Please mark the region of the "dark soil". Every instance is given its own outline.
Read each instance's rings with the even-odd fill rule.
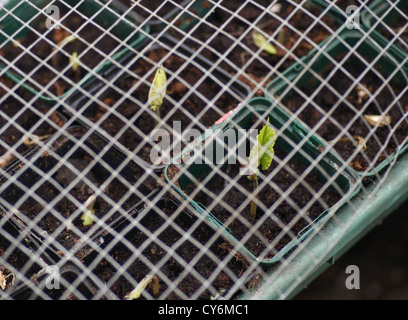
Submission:
[[[93,104],[83,113],[114,137],[129,119],[134,127],[125,129],[118,139],[125,147],[136,152],[143,160],[150,161],[150,146],[140,135],[149,135],[156,126],[153,116],[146,111],[149,85],[139,80],[145,78],[151,83],[154,72],[154,63],[161,62],[172,75],[177,72],[177,78],[168,83],[167,97],[160,111],[165,122],[172,128],[173,121],[181,121],[183,131],[189,127],[202,130],[213,125],[222,115],[236,107],[239,102],[226,93],[218,96],[221,88],[212,79],[203,79],[204,73],[194,65],[184,65],[185,59],[175,54],[164,58],[168,52],[163,49],[149,51],[146,61],[139,61],[129,69],[135,74],[119,78],[117,87],[132,94],[130,98],[123,99],[123,95],[119,90],[100,93],[100,103]],[[330,34],[326,27],[318,23],[313,29],[307,30],[316,20],[299,11],[294,13],[294,6],[283,3],[280,15],[283,19],[295,13],[288,22],[302,34],[313,40],[303,40],[296,44],[301,37],[286,25],[281,35],[282,45],[274,57],[262,51],[259,58],[246,65],[257,49],[253,44],[249,33],[237,41],[249,27],[265,11],[252,4],[244,4],[245,8],[239,9],[242,3],[226,0],[222,5],[240,15],[223,26],[231,15],[225,10],[217,8],[209,21],[215,28],[223,27],[229,36],[221,34],[207,24],[201,24],[192,35],[197,39],[206,42],[213,34],[217,35],[209,43],[215,50],[204,49],[200,52],[212,61],[220,60],[220,55],[232,49],[220,65],[233,75],[240,69],[257,82],[262,81],[266,84],[275,75],[274,68],[282,71],[306,54]],[[153,211],[140,217],[140,225],[127,232],[125,238],[137,248],[142,248],[142,254],[138,255],[121,241],[109,251],[109,255],[122,266],[126,263],[126,271],[137,283],[152,272],[150,265],[161,265],[160,270],[171,280],[181,280],[176,287],[190,298],[203,284],[198,274],[207,279],[216,271],[217,263],[206,253],[194,262],[201,249],[183,236],[185,234],[171,225],[157,235],[160,241],[150,240],[149,232],[154,232],[172,217],[177,225],[186,233],[196,219],[188,213],[177,214],[173,203],[165,199],[157,204],[163,215]],[[313,193],[303,184],[295,185],[296,178],[307,169],[307,165],[284,157],[288,154],[277,146],[272,167],[264,172],[259,183],[268,182],[258,194],[260,201],[268,208],[276,206],[272,213],[258,209],[255,223],[262,221],[258,234],[246,241],[245,246],[255,254],[270,258],[291,240],[290,236],[283,234],[282,225],[288,226],[295,235],[342,196],[329,188],[319,200],[313,200]],[[76,175],[65,166],[61,166],[53,176],[55,181],[42,183],[34,193],[49,204],[65,189],[70,194],[57,201],[50,213],[31,196],[18,208],[29,220],[38,219],[38,226],[50,234],[61,228],[54,236],[67,250],[78,244],[79,234],[62,226],[61,218],[72,219],[72,224],[82,232],[89,232],[89,227],[83,227],[74,199],[83,204],[94,191],[85,181],[71,184]],[[35,44],[30,50],[38,59],[28,54],[17,57],[23,51],[11,44],[1,50],[2,59],[10,61],[17,59],[14,64],[26,74],[51,55],[56,39],[66,36],[62,31],[47,34],[48,41],[42,40],[34,44],[36,37],[29,33],[20,43],[25,47]],[[229,187],[222,200],[234,209],[238,208],[252,191],[252,184],[246,176],[237,177],[240,166],[230,166],[224,169],[229,179],[216,175],[206,187],[217,195]],[[95,214],[109,223],[115,222],[121,213],[109,211],[113,207],[103,199],[109,197],[114,202],[122,202],[121,208],[127,212],[142,199],[133,193],[124,197],[129,188],[114,178],[95,203]],[[196,200],[211,208],[211,212],[229,227],[236,238],[241,239],[247,234],[252,223],[249,218],[249,205],[237,216],[232,216],[231,211],[215,201],[209,194],[199,193]],[[79,171],[90,169],[86,176],[95,187],[100,186],[111,176],[111,172],[101,163],[94,164],[92,155],[80,147],[68,160]],[[104,258],[93,272],[108,284],[114,293],[123,299],[135,286]],[[65,47],[67,55],[58,52],[55,70],[60,71],[67,67],[70,53],[87,51],[80,61],[92,69],[104,58],[77,39]],[[59,95],[72,87],[46,66],[41,66],[31,77],[41,85],[51,84],[50,90]],[[211,281],[218,293],[229,289],[235,283],[226,272],[222,271]],[[222,260],[231,253],[232,246],[221,237],[208,249]],[[266,15],[257,22],[257,26],[271,35],[282,26],[277,18]],[[238,278],[247,266],[247,261],[237,252],[227,266]],[[121,175],[131,184],[138,183],[143,172],[138,166],[129,164]],[[192,237],[204,245],[214,232],[203,223],[192,232]],[[303,181],[309,188],[319,192],[324,183],[313,170]],[[58,161],[47,153],[34,164],[45,172],[49,172]],[[15,203],[24,192],[14,184],[0,194],[11,203]],[[42,177],[28,168],[18,179],[29,188]],[[99,28],[87,25],[80,37],[91,43],[101,34]],[[2,112],[13,117],[22,105],[10,98],[10,101],[1,105]],[[85,23],[79,16],[71,14],[64,20],[68,29],[77,30]],[[94,46],[107,54],[119,44],[105,37]],[[24,128],[29,128],[40,119],[28,112],[18,118]],[[156,180],[146,179],[138,190],[147,196],[156,186]],[[11,136],[0,137],[9,145],[15,144],[20,138],[11,128],[5,131]],[[76,83],[79,78],[69,67],[63,74]],[[185,298],[175,290],[164,296],[169,299]],[[336,26],[331,18],[325,17],[320,20],[335,30]],[[199,297],[208,300],[217,293],[206,290]],[[310,202],[310,207],[305,216],[300,217],[298,211]],[[141,1],[155,11],[158,1]],[[160,278],[160,294],[168,289],[167,283]],[[274,173],[280,161],[289,160],[283,168]],[[284,201],[281,197],[283,192],[295,186]],[[50,132],[46,127],[41,126],[36,134]],[[186,264],[191,264],[195,272],[185,272]],[[37,31],[45,33],[45,25],[40,22]],[[320,10],[307,6],[318,17]],[[167,246],[175,250],[176,255],[169,255]],[[271,2],[258,0],[259,5],[266,6]],[[231,185],[234,178],[242,189]],[[86,70],[82,67],[80,77],[85,76]],[[0,254],[6,250],[2,246],[0,241]],[[187,88],[197,85],[191,92]],[[212,101],[220,113],[207,100]],[[331,99],[325,94],[322,99]],[[1,126],[7,122],[4,118]]]
[[[192,260],[200,253],[200,248],[188,240],[182,240],[184,232],[192,232],[192,237],[204,246],[210,237],[214,235],[214,231],[205,223],[201,223],[192,230],[192,226],[196,219],[191,212],[178,210],[179,205],[168,199],[156,202],[158,209],[149,212],[138,219],[138,225],[147,229],[149,233],[154,232],[172,218],[172,223],[158,234],[158,241],[152,241],[141,228],[134,228],[125,234],[125,238],[137,248],[143,248],[140,256],[126,245],[120,242],[109,251],[109,256],[122,265],[128,264],[126,271],[135,281],[139,282],[147,275],[153,275],[149,264],[156,265],[161,264],[160,271],[164,273],[170,281],[176,281],[182,279],[177,285],[177,289],[166,294],[166,298],[170,300],[184,298],[178,290],[190,297],[202,286],[202,282],[195,273],[207,279],[213,274],[217,266],[216,262],[206,254],[202,255],[197,261]],[[96,275],[106,282],[117,296],[122,299],[133,290],[135,286],[128,279],[105,259],[100,262],[95,270]],[[235,282],[225,272],[221,271],[212,282],[212,286],[218,291],[228,290]],[[222,238],[218,238],[210,248],[211,252],[223,260],[229,252],[230,247]],[[228,268],[234,272],[237,277],[242,273],[246,260],[242,257],[237,255],[228,264]],[[215,296],[216,292],[205,290],[198,298],[209,300],[211,296]],[[168,289],[167,283],[159,278],[160,289],[159,295]],[[194,272],[186,272],[184,264],[189,264],[194,267]],[[176,254],[169,257],[167,254],[168,250],[166,246],[170,247],[175,250]],[[152,296],[152,289],[149,285],[146,290]]]
[[[82,213],[72,199],[84,203],[94,193],[94,189],[102,185],[111,175],[109,168],[101,163],[92,164],[93,156],[82,148],[77,148],[73,154],[67,161],[81,172],[87,170],[86,177],[90,181],[80,180],[77,184],[71,182],[78,176],[64,164],[52,175],[53,181],[45,181],[36,189],[35,194],[42,199],[41,203],[32,196],[28,197],[19,207],[20,213],[31,220],[39,219],[38,226],[54,236],[63,245],[68,249],[75,245],[80,237],[73,228],[68,226],[58,230],[62,223],[61,218],[66,219],[65,223],[72,218],[72,224],[83,233],[89,230],[91,226],[84,226],[81,219]],[[104,199],[109,198],[115,203],[120,203],[123,210],[128,211],[142,199],[134,192],[129,193],[127,186],[115,178],[110,181],[104,189],[103,194],[97,198],[94,208],[96,217],[105,219],[108,224],[121,214],[112,210],[112,205]],[[142,180],[143,170],[131,161],[125,168],[120,170],[120,176],[132,185],[138,183],[138,192],[146,196],[155,188],[155,182],[153,178]],[[35,163],[38,169],[45,172],[49,172],[57,165],[59,160],[45,152]],[[2,197],[12,204],[19,200],[25,192],[13,183],[2,192]],[[41,179],[41,175],[30,169],[25,169],[23,173],[19,176],[18,180],[29,188]],[[56,144],[56,151],[61,157],[72,147],[72,143],[66,142],[61,138]],[[64,197],[57,201],[52,210],[45,209],[43,203],[52,203],[62,190],[68,190],[70,196]],[[121,160],[113,154],[108,153],[103,159],[114,168],[118,166]],[[93,190],[89,182],[95,186]]]
[[[24,153],[30,148],[22,142],[26,132],[24,131],[30,131],[35,125],[37,128],[31,132],[38,136],[44,136],[52,134],[56,131],[56,127],[62,126],[66,121],[65,117],[58,112],[54,111],[48,119],[42,115],[49,111],[49,107],[42,103],[38,103],[34,104],[29,107],[13,96],[8,96],[0,105],[0,138],[2,142],[0,145],[0,156],[4,156],[8,152],[10,147],[14,147],[20,153]],[[0,79],[3,83],[11,87],[10,81],[5,79]],[[4,89],[0,89],[0,94],[5,95],[6,93]],[[24,108],[24,112],[21,112]]]
[[[217,96],[222,89],[212,78],[205,76],[202,70],[192,64],[186,64],[186,60],[178,54],[168,55],[168,51],[164,49],[149,50],[148,58],[136,62],[130,69],[133,73],[122,76],[116,87],[132,94],[132,98],[121,101],[123,94],[118,90],[110,90],[102,94],[99,99],[104,103],[90,105],[83,114],[94,122],[102,121],[99,126],[112,136],[116,136],[126,125],[125,121],[131,121],[133,126],[126,129],[118,138],[119,142],[128,149],[133,150],[144,160],[151,163],[150,152],[153,142],[144,141],[143,136],[151,137],[153,129],[161,128],[167,130],[172,138],[173,123],[179,120],[181,132],[191,129],[196,129],[200,135],[205,129],[210,127],[223,115],[237,106],[239,102],[228,93]],[[155,68],[153,63],[161,62],[166,71],[168,82],[166,96],[160,110],[161,117],[168,126],[158,127],[152,110],[146,110],[150,85],[153,80]],[[147,75],[148,84],[142,83],[139,79]],[[111,106],[115,106],[115,113],[105,114],[111,110]],[[195,85],[196,89],[188,89]],[[99,120],[104,116],[105,120]],[[194,120],[200,123],[194,124]],[[191,141],[183,141],[184,144]]]
[[[389,25],[384,23],[379,24],[385,26],[381,30],[382,35],[384,35],[387,39],[391,41],[396,45],[400,47],[403,51],[408,52],[408,33],[407,24],[408,22],[406,16],[406,10],[402,11],[405,12],[405,16],[399,13],[394,12],[390,21]],[[400,36],[395,35],[401,31],[403,30]],[[388,30],[389,27],[393,31]]]
[[[105,58],[104,54],[108,55],[119,46],[118,41],[108,35],[103,35],[103,26],[98,26],[93,23],[87,21],[78,14],[74,12],[70,12],[60,1],[57,6],[60,8],[62,28],[48,30],[46,26],[46,16],[40,15],[35,20],[31,22],[29,30],[23,39],[18,39],[18,42],[8,44],[0,49],[0,56],[6,65],[13,64],[13,67],[9,69],[17,74],[27,74],[31,73],[30,78],[34,82],[29,84],[37,88],[40,86],[49,86],[48,91],[59,96],[72,87],[70,81],[75,83],[82,79],[89,71],[93,69]],[[82,65],[79,69],[79,74],[71,68],[69,60],[74,51],[78,54],[78,58]],[[63,47],[63,51],[57,51],[57,44],[64,39],[75,32],[79,32],[74,41],[68,43]],[[40,38],[31,28],[34,28],[41,36]],[[91,43],[96,49],[90,48]],[[28,48],[28,52],[23,51]]]
[[[220,64],[224,69],[233,74],[241,71],[246,75],[239,78],[254,88],[254,82],[266,84],[277,75],[275,69],[281,72],[305,55],[331,34],[331,30],[335,30],[338,26],[332,18],[326,16],[320,17],[322,9],[306,4],[297,10],[295,6],[284,1],[280,2],[281,8],[280,13],[267,13],[266,9],[272,1],[258,0],[253,3],[244,3],[237,1],[226,0],[220,2],[220,6],[214,9],[214,13],[208,18],[208,22],[198,25],[192,35],[194,40],[187,43],[211,60]],[[272,55],[258,49],[253,42],[250,31],[254,28],[252,24],[274,38],[272,42],[278,50],[277,55]],[[288,19],[288,25],[283,27],[280,19]],[[305,36],[305,39],[300,39],[300,35]],[[204,49],[202,42],[206,43]],[[233,18],[232,13],[237,14]],[[282,30],[276,34],[277,30]]]
[[[17,238],[19,232],[7,223],[2,225],[2,227],[0,230],[0,256],[9,264],[14,268],[20,272],[24,271],[23,275],[27,278],[31,277],[40,270],[40,266],[34,262],[36,260],[30,260],[32,257],[29,256],[17,247],[15,243],[12,243],[3,236],[7,233],[9,236]],[[13,282],[16,283],[21,279],[14,277],[14,280],[12,274],[17,277],[17,274],[12,272],[4,263],[0,267],[0,273],[4,276],[9,276],[6,280],[6,288],[11,287]],[[19,245],[24,247],[24,244],[20,242]],[[0,219],[3,215],[3,212],[0,213]],[[27,266],[31,266],[28,269]]]
[[[398,87],[395,83],[378,90],[384,81],[373,71],[368,72],[360,82],[360,87],[366,86],[370,92],[370,96],[376,94],[375,99],[370,103],[366,103],[368,96],[359,102],[357,87],[350,77],[339,71],[329,79],[329,83],[335,91],[327,86],[322,87],[313,99],[313,103],[306,103],[303,97],[296,93],[283,99],[284,103],[291,111],[296,112],[301,111],[298,117],[311,127],[319,126],[316,132],[327,141],[340,137],[343,138],[333,148],[357,171],[371,170],[391,154],[401,144],[408,134],[408,124],[406,120],[399,123],[407,111],[408,101],[408,94],[405,88]],[[391,125],[377,128],[374,132],[372,127],[364,120],[364,115],[383,115],[388,114],[391,118]],[[356,142],[345,139],[346,135],[341,130],[349,125],[348,133],[352,137],[360,136],[365,139],[366,149],[353,156],[357,146]],[[360,66],[347,69],[355,78],[363,72]],[[302,88],[304,94],[309,97],[314,93],[314,89]],[[331,116],[322,123],[318,123],[327,112],[332,112]],[[350,88],[354,88],[347,95],[346,91]],[[394,98],[401,94],[399,100]],[[338,98],[345,95],[345,99]],[[361,111],[363,115],[356,115]],[[395,101],[394,105],[389,103]]]

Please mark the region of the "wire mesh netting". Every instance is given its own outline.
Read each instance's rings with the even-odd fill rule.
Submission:
[[[403,1],[218,0],[154,1],[137,0],[21,1],[3,1],[0,13],[0,202],[0,296],[4,299],[187,299],[288,298],[302,288],[312,274],[362,234],[375,219],[364,220],[368,212],[389,212],[404,196],[405,177],[398,166],[405,150],[408,130],[407,57],[407,4]],[[381,189],[393,180],[392,200]]]

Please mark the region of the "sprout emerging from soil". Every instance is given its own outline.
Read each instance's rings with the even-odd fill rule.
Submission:
[[[24,145],[28,147],[30,147],[34,145],[51,137],[52,136],[51,134],[40,136],[36,135],[32,134],[34,135],[30,135],[30,137],[26,135],[23,139],[24,141]]]
[[[356,135],[351,138],[347,137],[342,137],[344,138],[339,139],[339,142],[350,142],[354,145],[356,145],[359,149],[363,150],[363,151],[367,149],[367,146],[366,141],[363,137],[359,136]],[[335,142],[332,140],[328,142],[331,143]]]
[[[361,86],[357,85],[356,87],[358,99],[358,104],[360,105],[369,97],[368,93],[369,91],[366,85]]]
[[[94,215],[94,208],[93,208],[96,201],[96,196],[92,195],[86,201],[84,205],[87,208],[81,217],[84,226],[92,225],[94,221],[95,216]]]
[[[76,37],[73,35],[69,35],[65,37],[55,45],[52,49],[52,51],[53,55],[51,59],[52,64],[56,69],[58,66],[58,56],[56,53],[57,50],[58,52],[62,48],[67,44],[72,42],[76,40]]]
[[[382,127],[387,126],[391,124],[391,117],[388,115],[364,115],[364,117],[370,125],[374,127],[375,126]]]
[[[280,44],[285,45],[285,43],[286,33],[284,28],[282,28],[279,32],[277,40]]]
[[[158,68],[155,74],[151,87],[149,91],[149,96],[148,98],[150,106],[150,109],[155,112],[158,116],[160,119],[160,107],[162,106],[166,92],[167,86],[167,77],[165,72],[162,66]]]
[[[0,287],[2,290],[6,290],[7,288],[8,287],[14,285],[15,277],[14,273],[10,272],[7,275],[7,271],[8,271],[5,267],[1,267],[3,268],[0,268]],[[9,280],[10,279],[12,280]]]
[[[275,130],[269,125],[269,118],[267,123],[261,130],[257,137],[257,140],[252,149],[249,156],[249,177],[248,175],[249,180],[253,181],[253,189],[255,194],[254,198],[251,203],[250,214],[252,221],[254,221],[256,215],[258,198],[257,193],[259,174],[259,166],[261,166],[263,170],[267,170],[271,165],[274,154],[274,147],[277,137]]]
[[[278,54],[277,53],[277,50],[275,46],[270,43],[267,38],[255,30],[251,32],[252,39],[254,43],[258,48],[262,49],[269,54],[274,55]]]
[[[130,292],[130,294],[125,296],[125,299],[130,300],[138,299],[141,295],[142,293],[151,282],[153,283],[153,296],[157,296],[159,292],[159,280],[157,276],[155,275],[146,275],[136,287],[135,289]]]
[[[16,158],[14,154],[10,152],[8,152],[2,156],[0,156],[0,167],[3,168],[9,164]]]
[[[78,54],[77,52],[73,52],[70,57],[69,60],[69,62],[73,71],[75,72],[75,80],[78,82],[80,78],[80,61],[78,58]]]

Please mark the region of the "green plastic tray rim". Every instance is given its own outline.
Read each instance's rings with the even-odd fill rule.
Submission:
[[[314,49],[306,56],[301,59],[301,61],[293,65],[286,70],[279,76],[266,85],[265,90],[265,96],[273,102],[275,94],[279,94],[287,88],[289,83],[295,81],[299,83],[301,82],[298,77],[306,77],[305,74],[310,76],[310,73],[302,73],[306,70],[317,68],[323,68],[319,65],[323,59],[327,60],[326,56],[333,56],[338,48],[344,47],[344,43],[364,45],[370,52],[374,52],[376,55],[380,55],[381,51],[376,44],[367,38],[363,39],[364,35],[362,31],[356,30],[344,30],[337,36],[333,36],[323,41],[320,45],[320,49]],[[366,171],[360,172],[355,170],[350,167],[357,176],[374,179],[402,154],[408,150],[408,141],[405,144],[401,145],[391,154],[384,160],[370,171]],[[310,136],[309,142],[316,148],[327,148],[329,144],[321,137],[316,134],[310,134],[310,128],[302,122],[302,124],[296,128],[299,132]],[[391,66],[395,69],[398,63],[391,52],[386,51],[386,55],[381,55],[382,61],[386,63],[380,67]],[[405,84],[408,80],[408,71],[401,67],[399,71],[395,77],[398,81]],[[341,156],[337,154],[335,150],[331,152],[337,157],[339,161],[344,162]],[[287,113],[291,113],[288,109]],[[323,53],[318,51],[323,50]]]
[[[407,59],[408,55],[408,52],[399,46],[391,42],[380,33],[381,24],[374,28],[375,21],[378,21],[379,17],[382,17],[385,19],[381,22],[388,23],[388,20],[392,18],[392,9],[384,18],[383,16],[391,7],[388,1],[376,0],[369,6],[369,10],[364,11],[361,16],[362,28],[367,32],[369,32],[371,37],[383,47],[389,47],[389,49],[398,61],[404,62],[404,68],[408,71],[408,63]],[[408,5],[407,1],[400,0],[398,3],[397,7],[403,11],[408,11]],[[396,0],[388,0],[391,1],[397,2]]]

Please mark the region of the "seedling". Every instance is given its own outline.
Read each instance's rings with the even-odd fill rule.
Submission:
[[[362,149],[363,151],[367,149],[367,147],[366,142],[364,138],[360,136],[353,136],[352,139],[348,138],[349,137],[344,137],[340,139],[339,138],[339,142],[352,142],[354,145],[357,144],[357,147]],[[331,143],[335,142],[332,140],[328,142]]]
[[[23,140],[25,141],[23,142],[25,146],[30,147],[36,144],[39,144],[39,142],[43,141],[51,137],[53,135],[49,134],[47,135],[40,136],[36,135],[30,135],[30,137],[26,136],[24,136]]]
[[[280,44],[285,45],[286,33],[284,28],[282,28],[279,32],[277,40]]]
[[[14,273],[10,272],[6,275],[5,274],[6,269],[3,267],[4,268],[0,269],[0,287],[2,290],[6,290],[7,288],[8,287],[14,284],[15,277]],[[10,278],[11,280],[11,281],[9,280]]]
[[[250,214],[252,221],[254,221],[256,216],[257,208],[258,197],[257,193],[259,174],[259,167],[261,164],[262,170],[267,170],[271,165],[274,154],[274,147],[277,137],[275,130],[269,125],[269,118],[267,124],[262,128],[260,132],[257,136],[257,140],[250,152],[248,166],[249,172],[248,176],[249,180],[253,181],[253,185],[254,197],[251,203]]]
[[[160,109],[163,103],[166,92],[167,86],[167,77],[165,72],[162,66],[158,68],[155,74],[151,87],[149,91],[149,95],[148,100],[150,105],[150,109],[156,113],[159,118],[160,118]]]
[[[375,126],[382,127],[387,126],[391,124],[391,117],[388,115],[364,115],[364,117],[370,125],[374,127]]]
[[[81,217],[84,226],[92,225],[94,221],[95,216],[94,213],[95,212],[93,207],[96,201],[96,196],[92,195],[86,200],[85,205],[86,209],[87,208]]]
[[[58,55],[54,52],[59,51],[67,44],[72,42],[76,40],[76,37],[73,35],[69,35],[64,38],[59,42],[52,48],[52,58],[51,62],[55,69],[56,68],[58,67]]]
[[[258,32],[254,30],[251,33],[252,39],[254,43],[258,48],[262,49],[269,54],[274,55],[278,54],[277,53],[277,50],[275,46],[270,43],[267,38]]]
[[[356,87],[358,100],[358,104],[361,105],[368,97],[368,89],[366,85],[361,86],[357,85]]]
[[[70,57],[69,60],[69,62],[73,71],[75,72],[75,81],[78,82],[80,78],[80,61],[78,58],[78,54],[77,52],[73,52]]]
[[[135,289],[130,292],[130,294],[125,296],[125,299],[130,300],[138,299],[141,295],[142,293],[151,282],[153,283],[153,296],[157,296],[159,292],[159,280],[157,276],[155,275],[146,275],[136,287]]]
[[[2,156],[0,156],[0,167],[3,168],[9,164],[16,158],[14,154],[10,152],[8,152]]]

